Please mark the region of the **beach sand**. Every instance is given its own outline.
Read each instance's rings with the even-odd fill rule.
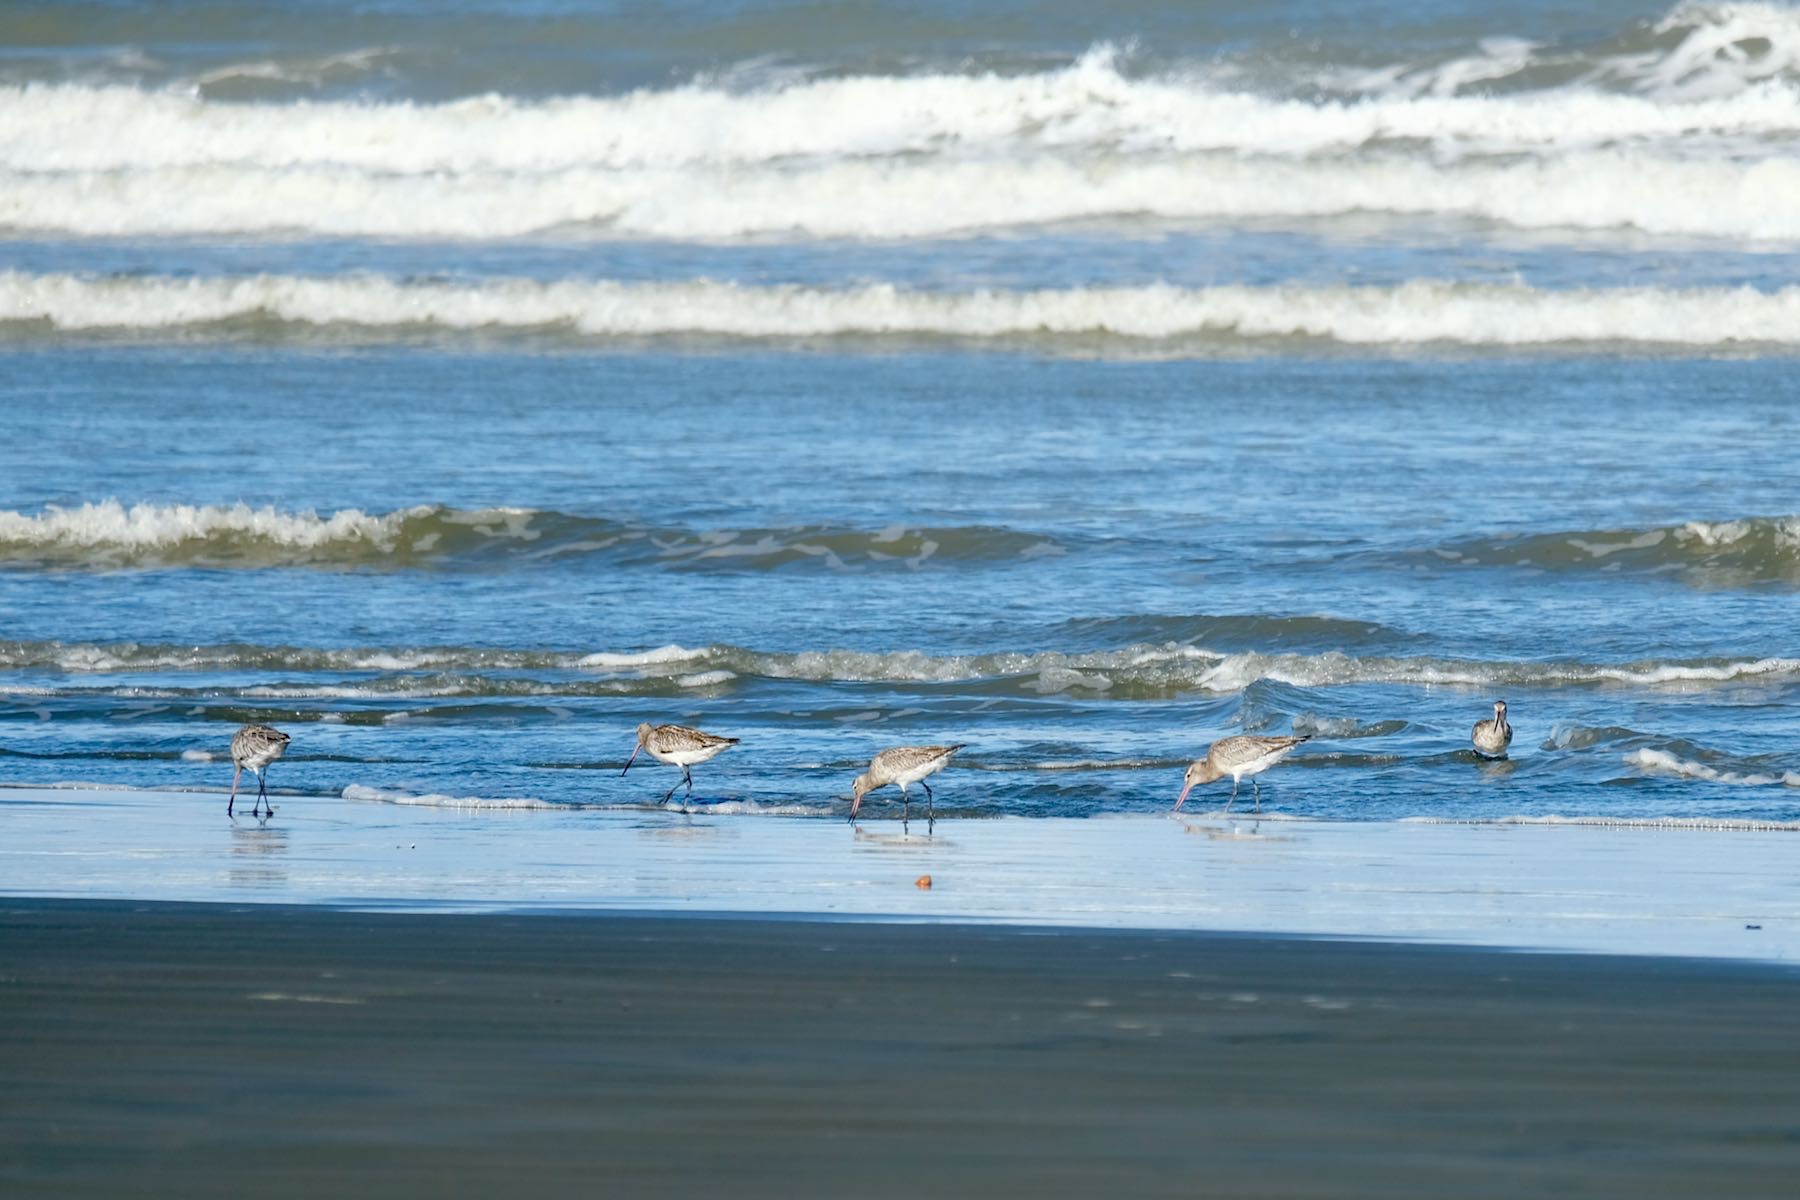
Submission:
[[[282,906],[0,901],[0,1192],[21,1197],[181,1196],[822,1195],[1669,1197],[1791,1196],[1800,1163],[1800,980],[1791,967],[1682,959],[1543,954],[1233,935],[644,916],[367,914]]]
[[[0,788],[0,1195],[30,1197],[688,1195],[1379,1196],[1789,1196],[1800,1173],[1800,904],[1790,831],[1148,818],[941,821],[933,838],[877,816],[863,824],[763,814],[480,807],[281,795],[274,821],[227,820],[211,793]]]
[[[1795,832],[1698,827],[1321,821],[1205,815],[940,821],[930,838],[922,821],[905,834],[890,805],[874,805],[866,822],[727,811],[476,807],[445,797],[422,803],[280,794],[274,820],[225,819],[222,793],[0,787],[0,895],[282,904],[424,912],[637,911],[1277,933],[1610,953],[1721,957],[1800,962],[1800,838]]]

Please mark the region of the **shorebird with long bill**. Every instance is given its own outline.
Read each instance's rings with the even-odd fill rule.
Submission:
[[[257,803],[253,805],[252,815],[273,816],[273,808],[267,797],[264,772],[269,765],[283,756],[291,739],[289,735],[266,725],[248,723],[235,733],[230,744],[230,753],[236,768],[228,801],[228,817],[234,815],[235,798],[243,769],[251,769],[259,783]],[[259,806],[265,806],[267,812],[259,814]]]
[[[1205,757],[1192,763],[1185,772],[1184,785],[1173,810],[1178,812],[1194,785],[1210,783],[1229,774],[1233,780],[1232,793],[1224,811],[1228,813],[1235,798],[1242,778],[1251,777],[1256,798],[1256,811],[1260,812],[1260,789],[1254,777],[1273,766],[1298,746],[1309,740],[1311,736],[1252,736],[1242,735],[1220,739],[1210,746]]]
[[[925,779],[943,768],[965,744],[950,745],[894,747],[877,753],[870,761],[869,770],[854,780],[852,790],[853,795],[850,819],[855,820],[863,798],[868,793],[894,783],[899,786],[903,797],[903,826],[908,822],[910,810],[909,785],[916,783],[923,787],[928,797],[928,825],[935,825],[934,794]]]
[[[729,747],[738,743],[740,739],[713,735],[694,728],[673,724],[656,725],[642,723],[636,728],[637,742],[621,773],[621,777],[627,772],[641,749],[659,761],[682,768],[682,779],[670,788],[661,801],[666,804],[684,781],[687,786],[682,811],[692,791],[691,766],[707,761]]]
[[[1473,726],[1471,738],[1475,749],[1480,756],[1494,759],[1505,758],[1513,733],[1507,721],[1507,704],[1504,700],[1494,701],[1494,714],[1492,718],[1479,721]]]

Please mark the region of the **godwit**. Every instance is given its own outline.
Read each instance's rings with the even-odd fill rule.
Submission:
[[[290,740],[290,736],[269,726],[248,723],[236,732],[230,743],[230,753],[236,767],[228,807],[228,816],[234,815],[235,798],[242,770],[248,768],[254,772],[259,782],[258,804],[253,805],[252,816],[258,815],[258,806],[267,804],[266,816],[273,816],[272,804],[267,803],[266,784],[263,773],[268,766],[283,756]]]
[[[673,724],[653,725],[642,722],[637,728],[637,744],[620,775],[627,773],[639,750],[646,750],[658,761],[683,768],[683,779],[672,786],[662,799],[665,804],[684,780],[688,784],[683,806],[692,792],[691,766],[710,760],[725,749],[738,743],[740,739],[715,736],[693,728]]]
[[[855,779],[850,820],[855,819],[865,794],[891,784],[899,784],[903,797],[903,825],[908,822],[910,808],[909,785],[916,782],[924,788],[928,797],[928,824],[934,825],[934,795],[924,778],[942,769],[965,743],[945,746],[909,746],[892,748],[879,752],[871,759],[869,770]]]
[[[1472,741],[1477,753],[1486,758],[1504,758],[1513,735],[1506,718],[1507,705],[1504,700],[1494,702],[1494,716],[1490,719],[1479,721],[1473,726]]]
[[[1229,774],[1233,779],[1232,795],[1224,811],[1228,813],[1242,777],[1251,776],[1256,798],[1256,810],[1260,812],[1260,789],[1254,777],[1273,766],[1296,747],[1310,740],[1309,736],[1233,736],[1218,740],[1209,747],[1206,757],[1191,764],[1185,774],[1184,785],[1173,811],[1179,811],[1189,792],[1195,785],[1209,783]]]

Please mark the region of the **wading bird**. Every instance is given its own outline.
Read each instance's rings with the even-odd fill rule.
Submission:
[[[690,770],[692,766],[709,760],[727,748],[738,743],[739,739],[712,735],[693,728],[673,724],[653,725],[642,722],[637,728],[637,744],[621,773],[621,777],[628,771],[640,750],[647,750],[652,757],[662,762],[682,768],[682,778],[661,799],[666,804],[683,782],[688,786],[684,797],[684,808],[693,786]]]
[[[265,816],[273,816],[273,806],[268,802],[264,770],[283,755],[290,741],[290,736],[267,725],[247,724],[237,731],[230,744],[231,757],[236,766],[228,806],[228,816],[234,815],[235,798],[243,769],[250,769],[257,777],[259,784],[257,804],[253,805],[252,816],[258,815],[258,805],[267,805]]]
[[[1299,745],[1309,740],[1311,736],[1232,736],[1213,742],[1204,759],[1193,762],[1186,771],[1183,788],[1173,810],[1179,811],[1189,792],[1195,785],[1210,783],[1229,774],[1233,780],[1232,794],[1224,811],[1229,812],[1243,777],[1251,777],[1256,798],[1256,810],[1260,812],[1260,789],[1254,777],[1274,765]]]
[[[934,795],[924,778],[942,769],[965,744],[897,747],[878,752],[871,760],[868,771],[854,779],[850,819],[854,821],[864,796],[870,792],[894,783],[900,787],[903,799],[903,825],[908,822],[910,808],[909,785],[917,782],[925,789],[928,799],[928,824],[935,824]]]
[[[1506,719],[1507,705],[1504,700],[1494,702],[1494,714],[1492,718],[1480,721],[1473,726],[1472,741],[1477,753],[1488,758],[1504,758],[1513,735],[1512,730]]]

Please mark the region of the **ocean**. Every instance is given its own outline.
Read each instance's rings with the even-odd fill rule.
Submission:
[[[14,0],[0,26],[0,784],[147,789],[223,801],[233,729],[263,720],[294,738],[268,778],[286,816],[315,797],[457,809],[654,809],[676,772],[624,767],[638,722],[685,722],[742,742],[695,772],[694,807],[724,817],[846,818],[851,777],[887,745],[966,742],[935,786],[939,831],[959,820],[1156,814],[1173,806],[1185,765],[1222,735],[1305,733],[1313,739],[1259,782],[1270,812],[1340,821],[1665,823],[1788,830],[1800,823],[1800,203],[1800,9],[1772,4],[1316,3],[873,5],[836,0],[723,3]],[[1516,734],[1506,762],[1477,760],[1468,733],[1503,698]],[[1186,807],[1223,805],[1226,783]]]

